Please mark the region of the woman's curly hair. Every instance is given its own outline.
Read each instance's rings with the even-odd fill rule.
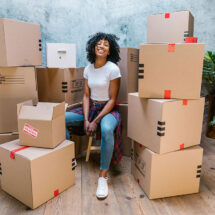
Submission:
[[[110,53],[107,57],[107,60],[112,62],[116,64],[120,61],[120,55],[119,57],[120,49],[120,48],[117,42],[119,39],[116,35],[112,34],[102,33],[104,32],[99,32],[91,36],[87,43],[86,49],[87,53],[87,58],[90,63],[95,63],[96,57],[95,51],[95,47],[98,41],[102,40],[106,40],[109,42],[110,48]]]

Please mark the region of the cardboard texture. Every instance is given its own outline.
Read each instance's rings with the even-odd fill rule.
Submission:
[[[1,188],[6,192],[20,201],[29,207],[33,209],[53,198],[71,186],[75,184],[75,170],[76,162],[74,156],[74,143],[70,141],[66,140],[54,149],[46,149],[31,147],[25,148],[23,149],[19,144],[19,140],[16,140],[0,145],[1,185]]]
[[[174,196],[195,193],[199,192],[200,179],[202,160],[203,154],[203,150],[200,146],[196,146],[181,150],[161,155],[157,154],[135,142],[134,145],[134,150],[132,158],[132,174],[146,194],[150,198],[148,199],[153,199]]]
[[[204,50],[205,44],[190,43],[188,44],[141,44],[140,47],[139,67],[138,84],[138,88],[139,96],[145,98],[164,98],[193,99],[199,99],[200,97],[203,64]]]
[[[118,109],[119,107],[119,113],[121,114],[122,122],[122,130],[121,134],[122,146],[122,153],[125,157],[126,156],[130,157],[131,153],[131,140],[132,139],[128,138],[127,133],[128,114],[128,104],[119,104]]]
[[[83,98],[83,89],[84,83],[83,74],[84,68],[80,68],[60,69],[38,68],[35,70],[37,71],[38,89],[39,101],[44,102],[62,102],[64,101],[69,104],[73,104],[81,102]]]
[[[74,44],[56,43],[47,43],[47,65],[48,68],[76,68],[76,45]]]
[[[179,12],[166,13],[151,15],[148,16],[147,31],[147,43],[184,43],[187,36],[188,37],[193,37],[194,27],[194,18],[192,14],[188,11],[177,11]]]
[[[203,119],[204,107],[204,98],[196,100],[177,100],[173,99],[169,100],[159,99],[142,99],[138,97],[138,93],[129,93],[128,110],[128,137],[140,143],[148,148],[154,152],[161,154],[181,149],[195,145],[200,144],[201,135]]]
[[[59,104],[57,103],[42,103],[40,102],[35,106],[23,104],[19,104],[17,107],[18,123],[19,136],[20,140],[20,144],[26,146],[30,146],[46,148],[53,148],[60,144],[61,142],[65,140],[65,102]]]
[[[40,25],[21,21],[4,18],[0,18],[0,48],[1,46],[0,53],[0,66],[3,67],[21,66],[42,65],[42,55],[41,38]]]
[[[13,140],[20,138],[19,137],[18,133],[0,133],[0,144],[1,144],[12,141]]]
[[[38,99],[36,79],[36,75],[34,67],[0,67],[0,124],[0,133],[14,132],[18,132],[17,121],[17,104],[27,100],[32,99],[36,101]]]
[[[128,93],[135,92],[138,90],[138,67],[139,53],[139,49],[131,48],[120,48],[120,57],[121,59],[118,65],[120,69],[121,74],[120,89],[118,95],[117,102],[122,103],[127,103],[128,101]]]

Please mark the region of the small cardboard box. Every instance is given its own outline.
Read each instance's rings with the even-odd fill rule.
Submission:
[[[25,66],[38,65],[42,65],[42,58],[41,49],[42,51],[41,42],[41,38],[40,25],[21,21],[4,18],[0,18],[0,48],[1,46],[0,53],[0,66],[3,67]]]
[[[39,68],[36,69],[37,72],[38,90],[39,101],[42,102],[62,102],[64,101],[70,105],[71,104],[82,102],[83,96],[83,91],[84,81],[83,74],[84,68],[79,68],[61,69]]]
[[[122,148],[123,151],[122,152],[123,155],[126,156],[130,157],[131,153],[131,140],[132,139],[128,138],[127,134],[128,120],[128,104],[120,104],[118,105],[119,111],[120,115],[121,113],[122,123],[122,130],[121,134]]]
[[[174,196],[195,193],[199,192],[200,179],[202,160],[203,154],[203,150],[200,146],[196,146],[188,148],[178,151],[168,153],[161,155],[157,154],[135,142],[134,145],[134,150],[132,158],[132,174],[146,194],[150,198],[148,199],[153,199]]]
[[[123,77],[121,77],[119,93],[118,95],[117,102],[122,103],[127,103],[128,101],[128,93],[135,92],[138,90],[138,75],[139,49],[131,48],[120,48],[120,57],[121,59],[118,65],[120,69],[121,75]]]
[[[47,149],[31,147],[21,147],[19,144],[19,140],[16,140],[0,145],[1,185],[2,190],[3,190],[23,203],[33,209],[53,198],[71,186],[75,184],[75,169],[76,163],[74,153],[74,143],[70,141],[66,140],[54,149]]]
[[[191,43],[187,44],[141,44],[140,47],[139,63],[138,88],[139,96],[143,98],[164,98],[193,99],[199,99],[200,97],[204,53],[204,44]]]
[[[46,148],[53,148],[60,144],[61,142],[65,140],[65,103],[43,103],[39,102],[36,106],[25,104],[17,104],[18,126],[19,132],[20,144],[26,146],[30,146]]]
[[[15,133],[0,133],[0,144],[1,144],[12,141],[13,140],[20,138],[19,137],[18,133],[17,132]]]
[[[190,11],[179,11],[178,12],[166,13],[151,15],[148,16],[147,33],[147,43],[184,43],[186,37],[191,37],[193,36],[194,26],[194,18]]]
[[[0,133],[14,132],[18,132],[17,121],[17,104],[25,101],[31,99],[37,101],[38,97],[36,79],[36,75],[34,67],[0,67]]]
[[[47,67],[50,68],[76,68],[76,45],[74,44],[56,43],[47,43]]]
[[[128,137],[142,144],[154,152],[161,154],[181,149],[195,145],[200,144],[201,135],[203,119],[204,105],[204,98],[196,100],[154,99],[143,99],[138,97],[138,93],[129,93],[128,110]]]

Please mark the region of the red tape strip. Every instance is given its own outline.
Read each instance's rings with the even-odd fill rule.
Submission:
[[[171,99],[171,90],[165,90],[164,93],[164,99]]]
[[[142,148],[144,146],[141,144],[139,144],[139,147]]]
[[[185,43],[197,43],[198,39],[197,37],[186,37],[185,39]]]
[[[54,196],[60,195],[59,194],[59,189],[56,189],[54,192]]]
[[[138,185],[140,182],[139,178],[138,177],[137,179]]]
[[[10,156],[11,159],[15,159],[15,153],[19,151],[23,150],[27,148],[29,148],[29,146],[24,146],[26,147],[22,147],[11,151]]]
[[[184,144],[180,144],[180,150],[184,149]]]
[[[175,52],[175,43],[171,43],[169,44],[168,45],[168,52]]]
[[[185,98],[183,101],[183,105],[187,105],[188,102]]]
[[[170,13],[165,13],[165,18],[167,18],[165,19],[170,18]]]

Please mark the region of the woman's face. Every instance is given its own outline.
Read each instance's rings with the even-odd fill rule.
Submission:
[[[108,56],[110,52],[109,49],[110,51],[110,46],[108,40],[102,40],[98,41],[95,47],[95,51],[96,57],[100,57],[107,58],[107,56]]]

